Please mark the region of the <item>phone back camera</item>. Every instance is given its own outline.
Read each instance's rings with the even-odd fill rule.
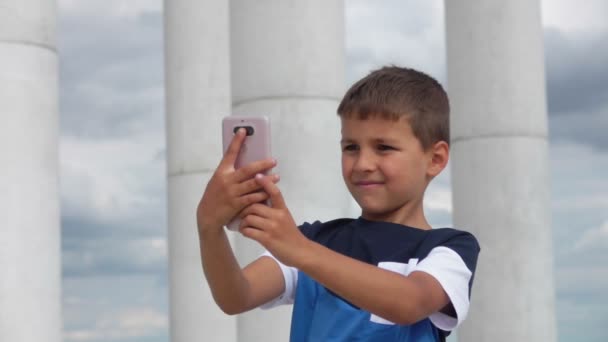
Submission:
[[[254,133],[254,128],[251,126],[237,126],[233,128],[233,133],[236,134],[236,133],[240,128],[244,128],[246,131],[246,135],[249,136],[253,135]]]

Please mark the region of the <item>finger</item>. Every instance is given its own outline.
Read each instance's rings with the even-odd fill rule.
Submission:
[[[269,196],[266,192],[262,191],[258,191],[260,192],[256,192],[245,195],[238,198],[238,204],[240,208],[245,208],[253,204],[256,204],[263,201],[268,200]]]
[[[225,167],[234,167],[237,158],[241,147],[244,140],[246,136],[246,132],[244,128],[239,128],[235,134],[229,146],[224,154],[224,156],[220,164]]]
[[[248,206],[241,211],[238,215],[238,217],[242,219],[249,215],[255,215],[263,218],[267,218],[271,217],[271,210],[273,209],[264,204],[259,203],[255,203],[253,204]]]
[[[240,224],[240,228],[247,227],[255,228],[261,230],[266,230],[271,222],[267,219],[260,216],[254,214],[250,214],[242,218]]]
[[[254,240],[263,245],[264,245],[263,241],[265,238],[265,232],[261,230],[251,227],[242,227],[244,228],[239,228],[240,233],[244,236],[250,239]]]
[[[277,186],[270,180],[270,177],[265,176],[261,174],[257,174],[254,179],[259,182],[263,187],[264,191],[268,194],[272,203],[273,208],[285,209],[287,208],[281,192]]]
[[[267,159],[256,161],[246,165],[238,169],[235,174],[236,181],[239,182],[253,178],[256,174],[264,172],[276,166],[277,163],[275,159]]]
[[[261,184],[260,184],[253,178],[250,179],[237,185],[236,190],[237,195],[242,195],[254,192],[263,188]],[[270,176],[273,183],[278,183],[280,179],[280,178],[278,174],[271,174],[273,175],[268,175]]]

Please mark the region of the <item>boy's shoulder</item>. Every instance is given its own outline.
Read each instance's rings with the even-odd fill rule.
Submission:
[[[318,220],[311,222],[304,222],[299,228],[305,236],[312,240],[314,240],[321,232],[325,233],[347,226],[356,219],[350,218],[339,218],[332,220],[323,222]]]
[[[473,234],[467,231],[455,228],[447,227],[425,230],[388,222],[369,221],[362,218],[340,218],[328,221],[321,221],[305,222],[299,227],[303,234],[309,238],[315,240],[324,235],[330,235],[340,231],[355,231],[360,234],[393,237],[407,236],[408,237],[416,236],[419,239],[429,240],[426,242],[441,244],[456,239],[466,240],[478,246],[477,240]]]
[[[428,230],[424,230],[393,223],[370,221],[360,218],[356,219],[350,218],[343,218],[324,222],[317,221],[310,223],[304,223],[300,228],[306,237],[331,249],[360,260],[376,264],[381,261],[392,261],[401,262],[410,258],[424,259],[434,248],[443,247],[451,249],[465,259],[475,260],[480,249],[477,239],[469,232],[453,228],[440,228]]]

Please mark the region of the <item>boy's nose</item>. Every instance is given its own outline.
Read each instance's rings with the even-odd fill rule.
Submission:
[[[374,171],[376,167],[376,163],[375,158],[368,153],[363,153],[365,152],[361,151],[353,166],[353,170],[357,172],[365,172]]]

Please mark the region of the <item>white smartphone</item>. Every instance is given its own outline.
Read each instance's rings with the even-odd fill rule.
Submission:
[[[250,163],[272,157],[270,139],[270,123],[268,118],[264,116],[228,116],[223,119],[222,124],[223,152],[225,153],[238,129],[243,128],[246,130],[247,134],[235,163],[235,168],[237,169]],[[238,231],[240,220],[238,217],[231,220],[226,226],[229,230]]]

